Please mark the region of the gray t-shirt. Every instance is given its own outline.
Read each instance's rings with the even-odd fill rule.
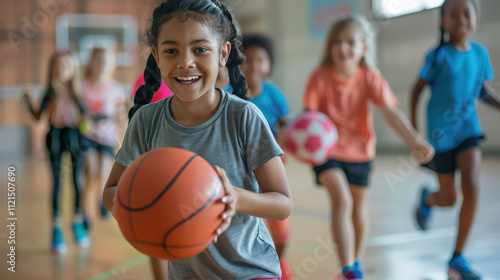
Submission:
[[[154,149],[166,147],[178,147],[197,153],[213,165],[217,165],[224,169],[230,182],[234,186],[258,193],[260,189],[253,172],[273,158],[282,154],[264,117],[257,107],[251,103],[221,91],[221,103],[215,114],[203,124],[193,127],[184,127],[175,122],[170,111],[170,98],[148,105],[138,110],[130,122],[121,148],[118,152],[116,158],[117,163],[123,166],[128,166],[143,153]],[[169,261],[169,279],[232,279],[245,280],[253,278],[272,278],[281,276],[279,260],[269,233],[261,218],[239,213],[232,218],[230,226],[218,239],[217,243],[211,245],[198,255],[180,261]]]

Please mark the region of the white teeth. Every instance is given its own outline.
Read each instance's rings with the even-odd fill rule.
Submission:
[[[185,81],[189,81],[194,80],[200,77],[198,76],[192,76],[190,77],[177,77],[178,80]]]

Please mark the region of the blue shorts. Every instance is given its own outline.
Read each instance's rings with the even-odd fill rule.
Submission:
[[[324,164],[319,166],[313,167],[316,177],[317,184],[320,185],[318,178],[319,174],[326,170],[334,168],[339,168],[345,173],[348,183],[351,184],[367,187],[369,182],[369,176],[371,169],[371,161],[359,163],[349,163],[331,159]]]
[[[83,152],[85,152],[90,149],[94,149],[99,152],[103,152],[108,154],[114,157],[114,151],[113,147],[103,145],[97,142],[86,137],[82,136],[81,144],[81,148]]]
[[[469,148],[474,147],[479,147],[479,142],[485,137],[483,136],[468,138],[461,142],[458,146],[451,150],[435,154],[433,159],[429,163],[422,165],[434,171],[439,174],[447,174],[454,173],[457,168],[456,158],[460,153]]]

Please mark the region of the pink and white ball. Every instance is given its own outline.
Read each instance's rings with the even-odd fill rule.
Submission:
[[[300,114],[288,123],[284,131],[285,137],[284,137],[286,149],[300,161],[316,166],[323,164],[329,159],[331,154],[335,148],[338,138],[338,133],[336,127],[326,115],[320,112],[309,111]]]

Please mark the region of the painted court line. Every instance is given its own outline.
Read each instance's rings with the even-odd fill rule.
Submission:
[[[424,231],[417,231],[384,235],[371,237],[367,239],[367,247],[386,246],[411,242],[422,241],[433,239],[445,238],[446,237],[455,236],[457,228],[455,227],[451,227],[445,228]],[[126,271],[131,268],[148,262],[149,258],[145,256],[129,260],[109,270],[94,276],[86,280],[104,280],[113,277],[120,279],[128,279]],[[327,213],[314,210],[297,207],[293,209],[293,214],[298,215],[305,216],[325,221],[329,221],[329,214]],[[472,231],[475,233],[479,232],[485,228],[477,224]]]
[[[128,260],[121,264],[109,270],[99,274],[87,279],[88,280],[105,280],[110,278],[113,277],[113,279],[136,279],[135,276],[129,275],[127,275],[127,270],[131,268],[148,262],[149,258],[145,256],[141,256],[143,257],[139,257],[132,259]],[[128,276],[132,276],[132,278],[128,278]]]

